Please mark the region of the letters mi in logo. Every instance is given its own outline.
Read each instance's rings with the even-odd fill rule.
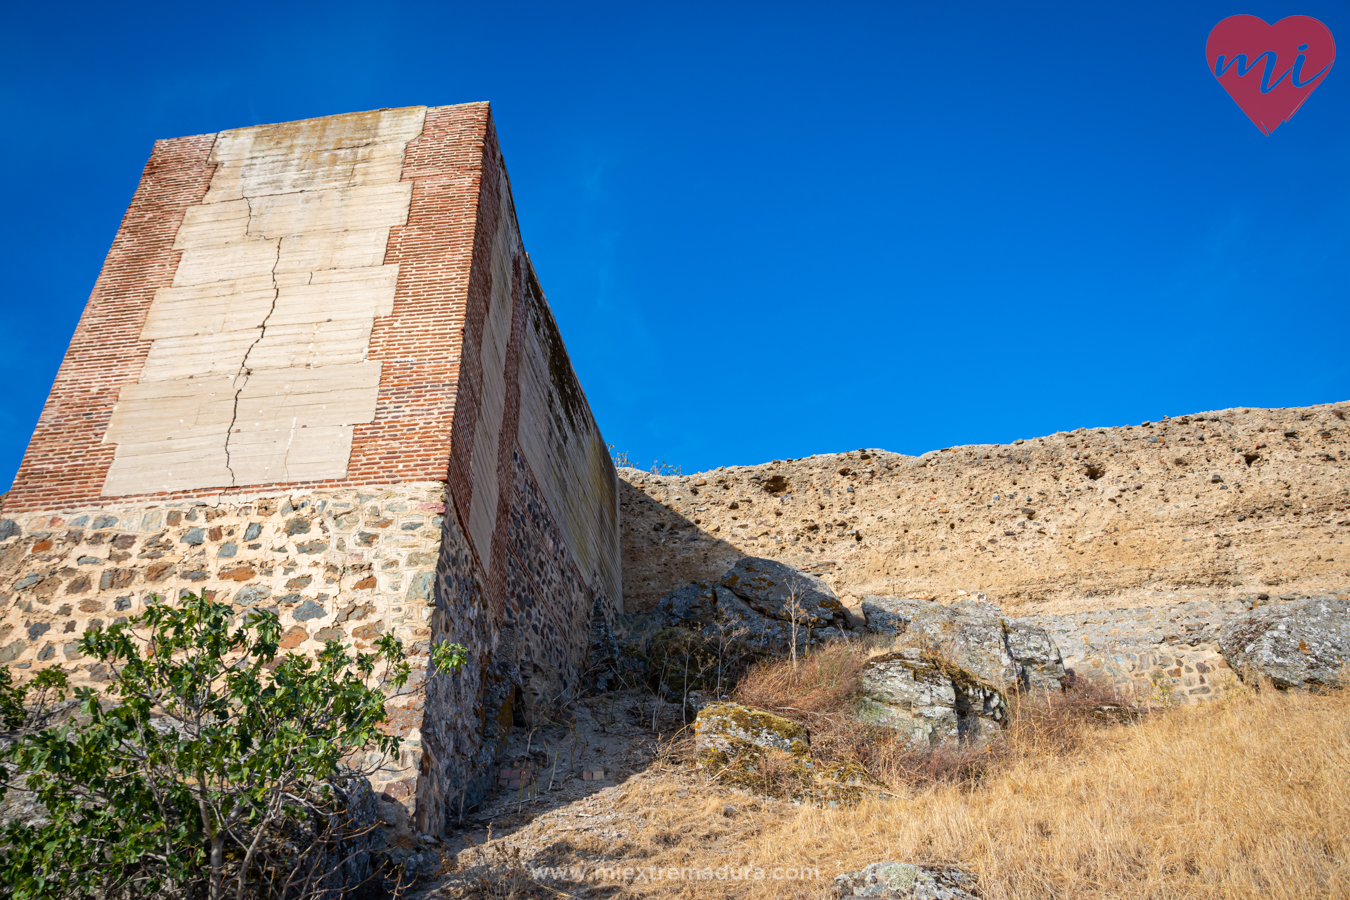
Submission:
[[[1290,16],[1271,25],[1254,15],[1236,15],[1221,20],[1211,31],[1205,48],[1210,71],[1262,133],[1269,135],[1294,114],[1331,69],[1335,56],[1335,45],[1331,33],[1323,23],[1311,16]]]

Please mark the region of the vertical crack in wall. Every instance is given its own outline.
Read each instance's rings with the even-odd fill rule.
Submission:
[[[277,269],[280,259],[282,237],[277,237],[277,251],[271,271],[273,295],[269,309],[260,326],[257,338],[250,344],[241,361],[239,372],[235,375],[235,389],[233,401],[232,415],[226,437],[225,448],[225,466],[230,478],[230,487],[238,486],[237,479],[232,466],[230,443],[233,437],[238,415],[238,407],[241,394],[248,381],[251,371],[248,366],[248,360],[253,350],[265,336],[268,322],[275,311],[279,294],[279,286],[277,282]],[[251,200],[245,197],[249,210],[249,222],[253,221]],[[289,441],[287,451],[289,454]]]

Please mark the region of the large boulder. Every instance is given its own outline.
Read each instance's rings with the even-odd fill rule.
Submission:
[[[695,582],[671,592],[658,605],[658,612],[666,625],[700,631],[710,642],[733,642],[758,651],[786,649],[791,637],[790,625],[759,614],[729,589],[707,582]],[[807,629],[800,628],[798,643],[804,646],[808,640]]]
[[[868,630],[879,634],[905,636],[907,643],[930,650],[989,683],[1018,690],[1059,690],[1067,678],[1061,655],[1049,633],[1032,623],[1006,621],[997,606],[988,602],[962,601],[949,606],[930,601],[865,595],[861,604]]]
[[[770,713],[731,703],[714,703],[705,706],[700,710],[695,723],[695,764],[702,769],[714,767],[734,757],[760,757],[765,750],[780,750],[797,757],[809,756],[809,734],[804,725]]]
[[[1005,721],[1007,711],[1006,700],[997,688],[956,665],[921,648],[906,648],[868,660],[861,671],[859,713],[864,720],[899,730],[912,746],[921,747],[957,740],[980,742],[986,739]]]
[[[842,630],[845,626],[844,607],[835,593],[823,580],[789,565],[769,559],[746,557],[740,560],[723,576],[721,583],[761,614],[780,621],[791,622],[794,616],[799,623],[812,628],[832,627]]]
[[[976,879],[974,875],[954,867],[923,867],[907,863],[882,862],[872,864],[860,870],[837,876],[834,880],[834,896],[840,900],[851,900],[865,898],[884,898],[888,900],[978,900],[975,893]]]
[[[1220,651],[1230,667],[1245,679],[1264,676],[1279,688],[1301,688],[1340,685],[1344,668],[1350,660],[1350,601],[1329,597],[1317,597],[1264,607],[1224,625],[1219,634]]]
[[[781,799],[832,805],[852,805],[881,786],[865,770],[853,763],[823,763],[810,757],[808,729],[799,723],[774,714],[730,703],[718,702],[704,705],[698,712],[695,724],[695,765],[700,771],[726,785]]]
[[[668,593],[656,607],[661,625],[697,630],[710,640],[723,645],[733,644],[758,652],[784,652],[792,641],[794,602],[796,611],[798,649],[825,641],[845,638],[847,619],[843,605],[824,581],[793,567],[767,559],[743,558],[718,583],[694,582]]]

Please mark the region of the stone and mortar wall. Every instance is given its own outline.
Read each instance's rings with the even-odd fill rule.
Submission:
[[[52,665],[62,665],[76,685],[98,685],[110,679],[105,667],[80,655],[77,638],[89,627],[112,624],[142,611],[151,595],[173,600],[186,592],[201,594],[239,610],[271,609],[281,617],[283,651],[314,652],[330,639],[366,651],[386,632],[401,638],[414,660],[414,688],[423,680],[430,637],[435,573],[441,552],[445,491],[441,483],[417,483],[394,486],[230,497],[210,503],[188,500],[163,504],[110,505],[0,519],[0,661],[22,676]],[[415,695],[391,709],[391,727],[408,739],[403,756],[374,778],[375,787],[397,801],[411,797],[420,758],[420,698]],[[469,599],[449,594],[436,602],[443,608]]]
[[[1066,667],[1078,674],[1106,681],[1139,698],[1162,702],[1209,699],[1237,678],[1219,650],[1220,632],[1227,624],[1256,608],[1302,599],[1300,594],[1284,594],[1274,597],[1264,593],[1230,600],[1184,602],[1151,607],[1120,609],[1099,609],[1059,615],[1041,614],[1016,619],[1044,627],[1059,647]],[[1346,599],[1346,590],[1317,596]]]

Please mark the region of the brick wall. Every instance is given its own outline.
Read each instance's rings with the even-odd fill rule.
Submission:
[[[151,343],[140,336],[155,292],[170,285],[182,253],[172,247],[185,211],[204,198],[215,167],[207,162],[215,134],[157,141],[70,344],[4,505],[8,511],[59,510],[97,502],[115,449],[102,441],[121,387],[138,379]]]
[[[476,246],[479,191],[490,113],[486,102],[428,110],[422,134],[407,146],[401,180],[413,184],[407,224],[390,230],[384,263],[400,266],[392,314],[375,319],[367,358],[382,365],[374,422],[356,426],[346,477],[243,485],[233,491],[251,493],[300,487],[331,487],[445,479],[459,383],[459,361],[471,265]],[[115,447],[104,439],[119,391],[139,378],[152,342],[141,337],[155,292],[171,286],[182,252],[172,248],[185,212],[205,198],[215,167],[208,162],[217,134],[158,141],[77,329],[5,504],[9,512],[63,510],[99,502]],[[215,488],[118,495],[122,500],[191,498],[231,493],[232,488]]]

